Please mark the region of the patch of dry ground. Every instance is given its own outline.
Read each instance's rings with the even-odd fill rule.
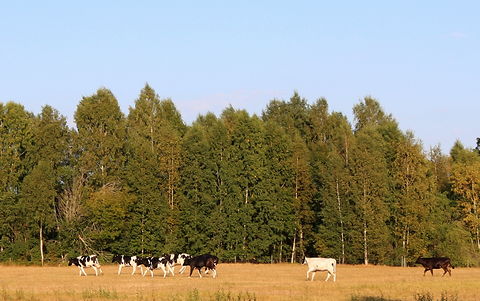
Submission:
[[[93,269],[86,269],[88,276],[79,276],[78,268],[65,266],[51,267],[0,266],[0,300],[180,300],[191,299],[198,292],[199,298],[210,300],[221,292],[235,296],[255,296],[256,300],[349,300],[354,296],[360,297],[371,296],[400,300],[415,300],[415,294],[429,292],[438,300],[442,292],[452,295],[458,296],[458,300],[480,300],[480,268],[455,268],[452,277],[441,277],[441,272],[436,269],[434,277],[423,275],[423,268],[403,268],[399,267],[339,265],[337,269],[337,282],[324,282],[325,273],[317,273],[315,281],[305,281],[307,267],[299,264],[224,264],[220,263],[218,267],[218,278],[212,279],[210,275],[200,279],[195,271],[193,278],[188,278],[188,270],[182,275],[168,276],[165,280],[157,270],[155,277],[136,275],[130,275],[131,268],[124,268],[121,275],[117,275],[117,267],[112,265],[103,266],[104,275],[95,277]]]

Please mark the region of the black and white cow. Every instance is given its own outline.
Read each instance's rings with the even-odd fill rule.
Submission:
[[[166,257],[168,260],[171,266],[172,275],[174,271],[174,267],[177,265],[181,265],[179,272],[181,274],[183,273],[188,265],[186,265],[184,264],[186,259],[188,258],[192,258],[192,256],[186,253],[182,253],[178,254],[165,254],[164,257]]]
[[[87,275],[84,269],[86,267],[92,267],[95,271],[96,276],[98,276],[98,269],[102,274],[103,272],[101,266],[98,261],[98,257],[95,255],[92,255],[88,256],[79,256],[75,258],[70,258],[68,264],[68,266],[74,265],[78,267],[80,270],[80,276],[84,275],[87,276]]]
[[[217,273],[216,271],[216,267],[218,263],[219,259],[217,256],[212,255],[208,254],[198,256],[194,257],[185,259],[185,260],[184,264],[190,266],[190,272],[189,277],[191,277],[193,270],[197,269],[199,274],[200,278],[202,277],[201,273],[201,269],[205,266],[206,272],[210,270],[213,272],[213,278],[216,278]]]
[[[154,275],[153,270],[159,268],[163,271],[164,275],[164,279],[169,271],[170,272],[171,272],[173,276],[173,271],[170,263],[168,259],[167,258],[162,256],[163,257],[149,257],[143,258],[142,263],[143,265],[148,266],[148,269],[144,272],[143,276],[145,276],[148,270],[150,272],[152,278]]]
[[[137,261],[137,266],[139,266],[141,270],[141,274],[143,275],[144,273],[143,269],[142,265],[143,266],[147,269],[149,268],[151,260],[149,259],[152,257],[143,257],[137,256],[136,263]],[[146,274],[146,271],[145,272]]]
[[[138,265],[137,260],[138,260],[137,256],[119,255],[115,255],[112,260],[112,263],[117,263],[119,264],[118,275],[122,274],[121,273],[122,268],[126,266],[131,266],[133,269],[131,274],[134,275],[137,267]],[[143,270],[142,266],[140,266],[141,272],[141,274],[143,274]]]

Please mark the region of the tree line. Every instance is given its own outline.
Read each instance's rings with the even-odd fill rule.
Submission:
[[[169,252],[210,253],[218,255],[222,261],[247,262],[298,262],[305,256],[334,257],[341,263],[366,264],[410,265],[419,256],[448,256],[458,265],[478,265],[480,261],[479,205],[480,187],[480,157],[478,149],[467,149],[458,140],[446,156],[437,145],[426,151],[412,132],[402,132],[393,116],[385,112],[377,100],[368,96],[353,107],[353,123],[341,112],[330,112],[326,99],[321,98],[310,104],[295,91],[290,100],[271,100],[259,117],[227,106],[219,116],[209,113],[200,116],[190,125],[186,125],[171,99],[161,99],[150,86],[146,85],[127,114],[122,113],[113,92],[104,88],[80,100],[74,115],[76,128],[69,127],[64,116],[47,104],[37,116],[27,111],[22,105],[14,102],[0,103],[0,260],[37,263],[56,262],[77,254],[97,253],[105,256],[116,253],[146,255]]]

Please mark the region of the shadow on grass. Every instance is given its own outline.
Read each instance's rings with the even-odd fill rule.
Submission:
[[[424,292],[415,294],[414,296],[414,300],[417,301],[458,301],[458,295],[455,293],[449,293],[445,291],[444,290],[441,294],[440,298],[435,299],[432,293],[428,292]],[[393,299],[387,298],[380,296],[352,296],[350,300],[351,301],[402,301],[399,299]]]
[[[402,301],[399,299],[392,299],[383,297],[373,296],[352,296],[351,301]]]

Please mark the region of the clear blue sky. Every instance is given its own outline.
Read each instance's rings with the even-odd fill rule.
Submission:
[[[199,115],[209,111],[218,114],[230,104],[235,108],[259,114],[273,98],[288,99],[295,89],[312,104],[319,97],[327,98],[331,111],[339,111],[352,118],[352,107],[367,95],[375,97],[387,113],[393,114],[403,130],[411,130],[424,144],[425,149],[440,143],[444,152],[448,152],[457,138],[467,147],[474,147],[476,137],[480,136],[479,116],[480,110],[480,1],[200,1],[19,1],[0,1],[0,102],[13,101],[23,104],[27,110],[38,113],[43,105],[48,104],[59,110],[73,126],[73,114],[82,96],[92,95],[100,87],[109,88],[116,96],[124,113],[132,106],[144,84],[148,82],[162,98],[171,97],[187,123],[191,123]]]

